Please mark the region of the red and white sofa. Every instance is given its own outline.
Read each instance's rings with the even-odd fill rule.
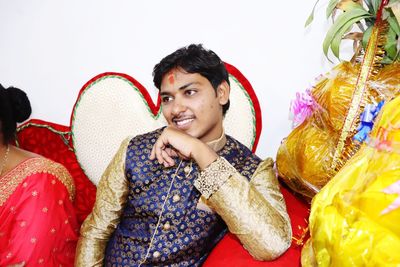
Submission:
[[[147,90],[135,79],[125,74],[108,72],[98,75],[87,82],[80,91],[71,114],[70,125],[66,126],[44,121],[37,119],[33,119],[18,127],[17,144],[25,149],[38,153],[55,161],[62,163],[69,171],[74,179],[76,187],[76,195],[75,206],[80,224],[91,211],[95,200],[96,186],[105,168],[118,148],[120,143],[126,136],[138,134],[153,130],[166,124],[160,110],[160,99],[154,104]],[[287,252],[277,260],[270,262],[262,262],[254,260],[242,246],[236,237],[228,233],[214,249],[203,266],[300,266],[300,258],[301,246],[296,241],[306,230],[309,205],[296,197],[282,185],[281,189],[285,198],[292,225],[294,238],[291,246]],[[261,112],[257,97],[248,80],[233,65],[225,64],[230,74],[231,90],[231,108],[225,116],[224,123],[226,133],[233,136],[254,151],[256,150],[262,128],[261,119]]]

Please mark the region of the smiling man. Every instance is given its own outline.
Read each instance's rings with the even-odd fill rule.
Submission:
[[[272,159],[261,160],[242,144],[224,133],[223,118],[229,107],[229,77],[224,64],[214,52],[205,49],[200,45],[191,45],[180,49],[164,58],[153,70],[154,84],[160,90],[163,114],[168,123],[167,127],[125,140],[104,174],[98,187],[95,206],[81,228],[81,238],[78,243],[76,265],[81,266],[194,266],[200,266],[212,249],[228,230],[237,235],[245,248],[258,260],[271,260],[277,258],[291,245],[291,228],[285,205],[273,167]]]

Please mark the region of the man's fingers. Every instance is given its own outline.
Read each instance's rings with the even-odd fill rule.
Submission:
[[[170,167],[174,165],[174,161],[168,154],[165,150],[163,150],[161,151],[164,162],[164,166],[166,167]]]
[[[165,150],[168,154],[169,156],[173,158],[174,157],[178,157],[178,153],[173,149],[169,147],[166,147]]]
[[[185,158],[183,159],[188,159],[188,156],[185,156],[179,151],[174,147],[170,146],[170,138],[172,134],[172,138],[173,137],[177,130],[172,130],[168,128],[167,127],[159,137],[152,148],[149,158],[152,160],[157,159],[158,162],[166,167],[170,167],[176,164],[173,158],[178,157]],[[172,139],[176,141],[176,136]]]
[[[155,154],[157,159],[160,164],[163,164],[164,162],[162,155],[162,150],[163,150],[161,145],[156,143],[159,143],[157,142],[156,141],[155,150]]]
[[[161,164],[163,164],[164,161],[163,160],[161,150],[162,152],[162,148],[163,150],[165,146],[164,145],[160,138],[155,142],[155,143],[152,148],[150,155],[150,157],[149,157],[151,160],[156,159]]]
[[[150,155],[149,159],[151,160],[155,159],[155,145],[153,145]]]

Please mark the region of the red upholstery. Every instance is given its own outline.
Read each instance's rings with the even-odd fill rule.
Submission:
[[[225,266],[234,267],[263,266],[300,266],[300,256],[301,248],[293,242],[291,246],[287,252],[279,258],[273,261],[267,262],[256,261],[252,257],[242,246],[239,241],[234,235],[229,233],[222,240],[213,250],[203,266],[206,267]],[[283,186],[281,189],[287,205],[287,209],[290,217],[293,231],[293,237],[300,237],[303,233],[303,229],[307,226],[306,219],[308,217],[309,209],[309,205],[298,199]]]
[[[86,217],[91,211],[95,201],[96,187],[89,180],[86,176],[78,163],[74,152],[72,149],[72,143],[70,139],[70,128],[65,126],[59,125],[38,120],[30,120],[18,129],[17,139],[21,147],[27,150],[37,153],[62,164],[66,167],[74,179],[76,190],[76,194],[75,205],[79,223],[82,223]]]
[[[17,139],[20,146],[27,150],[35,152],[62,164],[66,167],[74,178],[76,189],[76,195],[75,206],[80,224],[91,211],[95,200],[96,187],[87,177],[78,162],[73,147],[71,136],[71,127],[37,120],[31,120],[19,127]],[[300,262],[300,248],[293,243],[291,247],[283,256],[276,260],[271,262],[261,262],[254,260],[243,248],[238,240],[233,235],[227,234],[211,253],[204,266],[299,266]],[[289,214],[291,219],[294,236],[300,236],[306,224],[305,218],[308,218],[308,205],[299,200],[290,193],[286,188],[282,187],[282,191],[286,201]],[[238,79],[247,92],[255,110],[255,121],[256,137],[254,141],[253,152],[256,148],[261,129],[261,112],[257,98],[250,84],[244,76],[236,69],[227,63],[227,70]],[[149,104],[153,113],[156,114],[159,107],[153,104],[144,87],[127,75],[122,76],[130,80],[139,90]],[[99,78],[103,77],[107,73],[95,77],[84,86],[81,91],[82,92]]]
[[[63,164],[69,171],[74,179],[77,191],[75,205],[80,224],[91,211],[95,200],[96,188],[88,179],[79,165],[74,154],[69,136],[69,127],[59,125],[36,120],[32,120],[19,128],[18,137],[19,144],[23,148],[37,153]],[[236,237],[231,234],[227,234],[211,253],[204,265],[205,267],[218,266],[229,266],[233,267],[248,266],[300,266],[300,254],[301,248],[294,243],[286,253],[277,260],[270,262],[261,262],[254,260],[251,256],[242,246]],[[287,204],[287,209],[291,220],[294,237],[302,235],[302,230],[306,225],[306,218],[308,218],[308,205],[298,199],[283,186],[281,189]]]

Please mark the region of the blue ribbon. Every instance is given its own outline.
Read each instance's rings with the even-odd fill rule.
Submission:
[[[372,130],[374,123],[374,121],[381,109],[384,103],[384,101],[382,101],[377,104],[379,105],[371,104],[367,104],[365,107],[364,111],[361,113],[360,118],[360,124],[358,128],[358,132],[354,135],[353,139],[358,141],[360,142],[364,142],[367,138],[369,134]]]

